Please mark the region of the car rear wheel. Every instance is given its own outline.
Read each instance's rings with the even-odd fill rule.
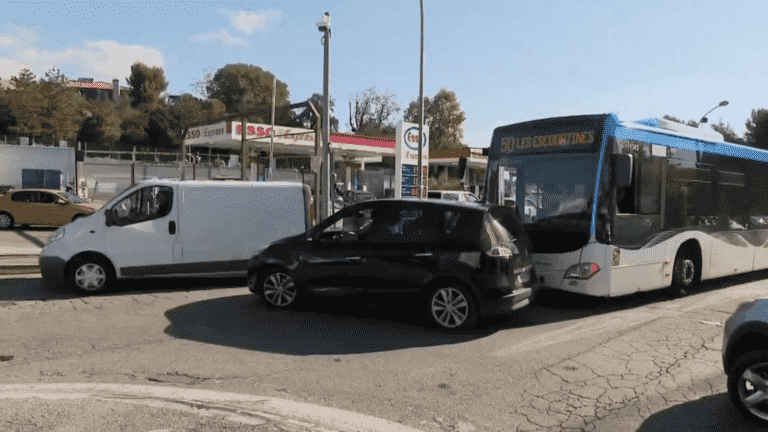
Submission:
[[[438,285],[431,291],[429,298],[429,316],[432,322],[443,329],[449,330],[453,330],[471,327],[477,322],[478,316],[477,310],[472,297],[468,290],[460,285],[447,283]]]
[[[768,426],[768,351],[749,351],[737,359],[731,372],[728,376],[728,391],[730,399],[737,409],[748,419],[763,426]]]
[[[111,267],[105,260],[97,257],[86,257],[84,258],[78,258],[72,263],[68,277],[68,282],[77,289],[82,291],[91,293],[105,291],[113,279]]]
[[[261,281],[260,286],[260,291],[261,297],[266,305],[275,308],[284,309],[289,307],[295,305],[298,297],[298,288],[293,278],[284,271],[279,269],[268,272]]]
[[[8,213],[4,212],[0,212],[0,229],[6,230],[9,229],[13,228],[14,224],[14,218]]]

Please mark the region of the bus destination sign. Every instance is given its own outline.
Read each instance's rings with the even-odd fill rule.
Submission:
[[[511,153],[523,150],[534,151],[538,150],[543,152],[577,148],[583,149],[595,143],[595,130],[588,131],[538,136],[514,137],[505,137],[501,139],[501,151],[505,153]]]

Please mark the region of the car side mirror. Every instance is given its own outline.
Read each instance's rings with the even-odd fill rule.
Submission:
[[[56,201],[56,203],[62,206],[64,206],[68,204],[68,202],[66,200],[60,199]]]

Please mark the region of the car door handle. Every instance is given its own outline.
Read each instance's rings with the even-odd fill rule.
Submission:
[[[432,257],[433,255],[433,254],[429,252],[424,252],[426,253],[418,253],[414,254],[414,257]]]
[[[344,258],[348,261],[352,263],[357,263],[361,261],[362,259],[362,257],[358,257],[360,256],[356,257],[350,257]]]
[[[176,226],[175,221],[169,221],[168,230],[169,230],[169,234],[174,235],[176,232]]]

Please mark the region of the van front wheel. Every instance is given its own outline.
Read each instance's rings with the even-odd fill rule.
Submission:
[[[109,264],[103,259],[95,257],[76,258],[71,265],[68,279],[70,284],[79,290],[90,293],[100,292],[106,290],[113,278]]]

